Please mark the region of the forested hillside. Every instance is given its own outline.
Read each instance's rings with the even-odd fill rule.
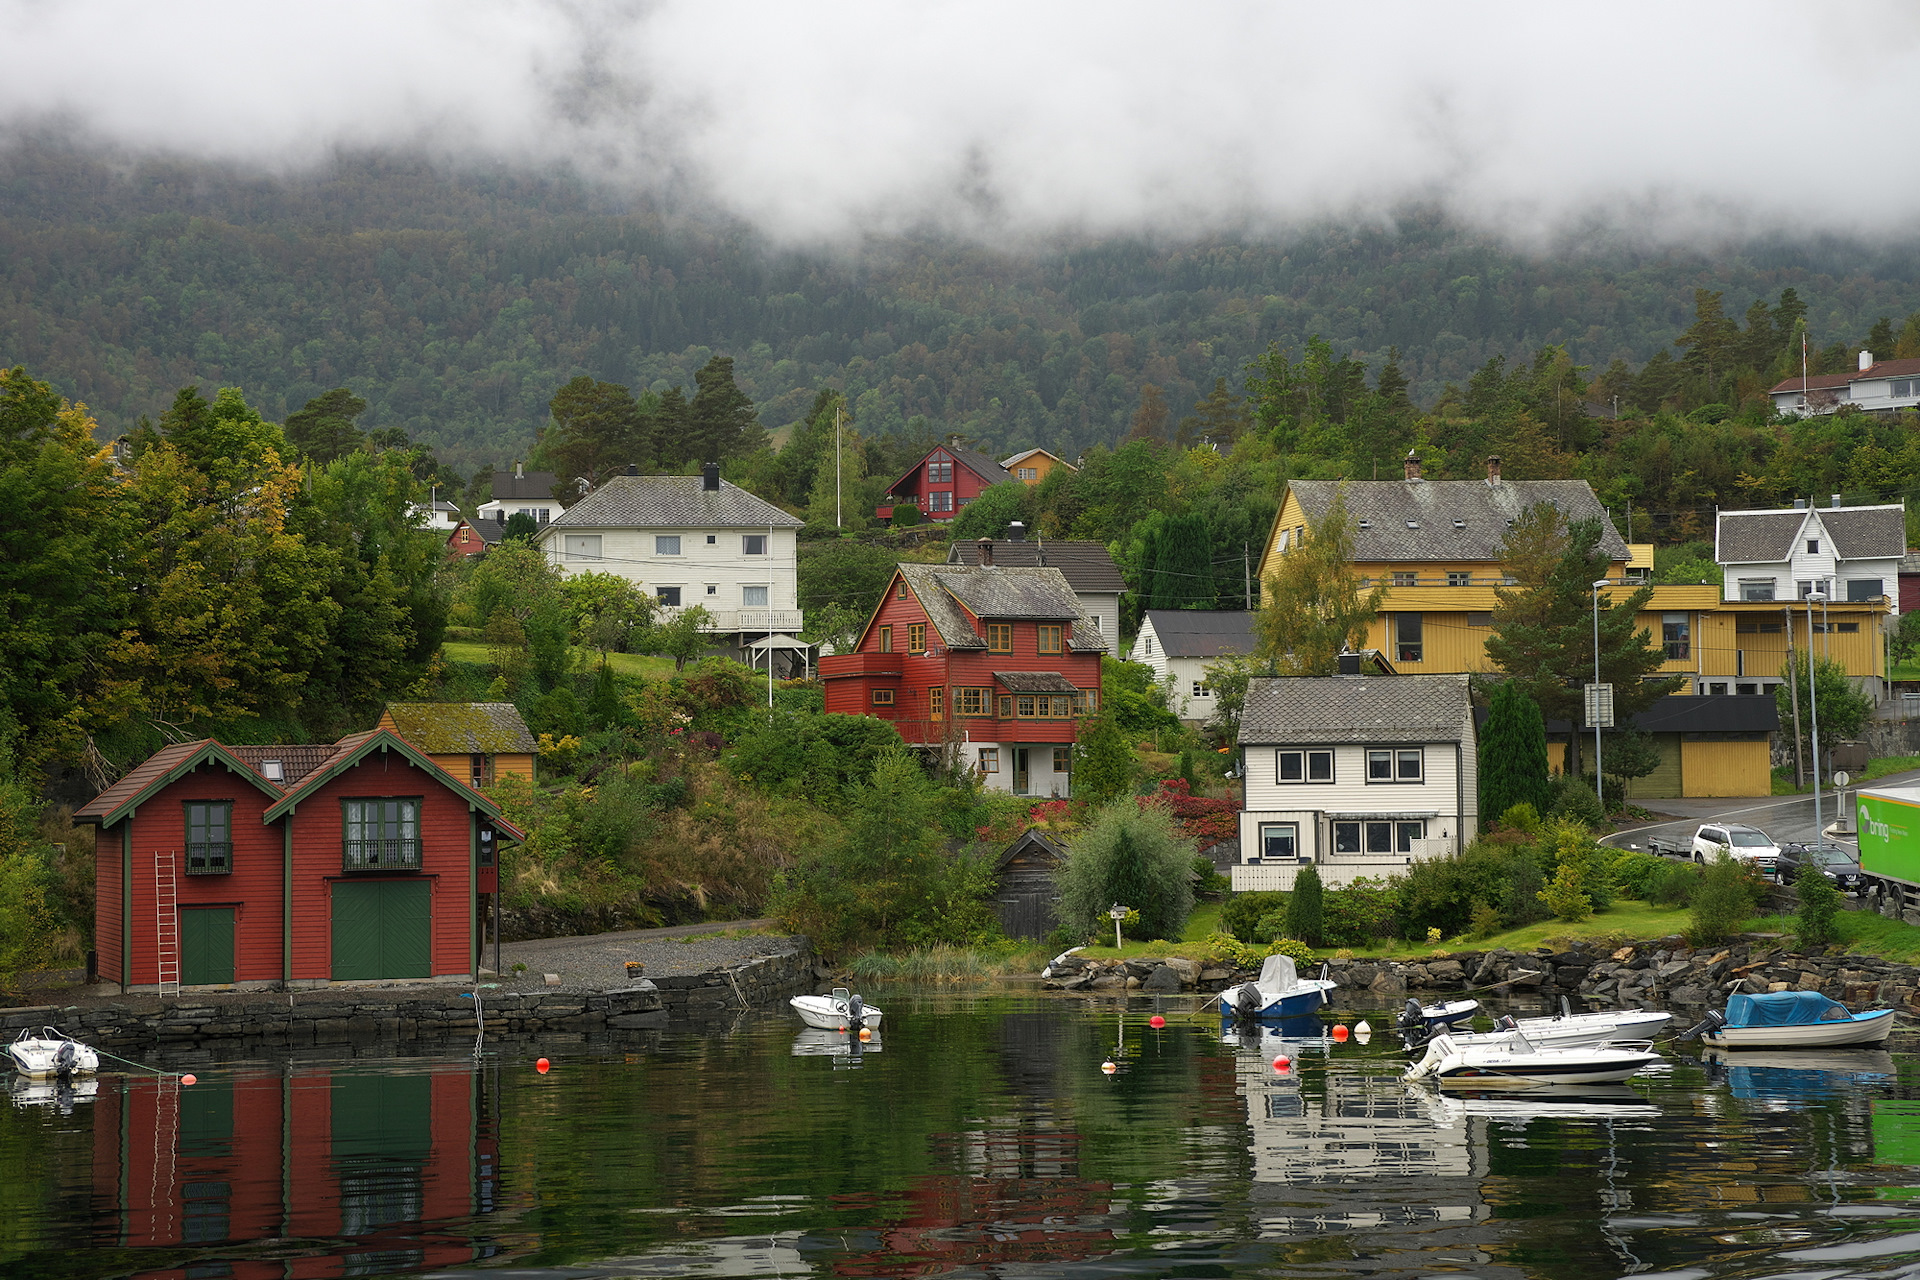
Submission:
[[[858,256],[774,248],[743,227],[675,219],[574,178],[497,172],[458,175],[394,158],[346,157],[318,177],[263,178],[175,161],[120,162],[53,144],[20,144],[0,156],[0,363],[27,365],[117,433],[163,411],[182,384],[235,385],[271,421],[342,384],[369,400],[362,428],[401,429],[465,472],[524,455],[556,389],[581,374],[643,390],[687,387],[712,354],[733,355],[737,379],[771,429],[802,419],[822,386],[844,389],[858,429],[869,437],[920,425],[967,434],[993,450],[1040,444],[1066,456],[1125,435],[1150,383],[1177,422],[1223,378],[1240,392],[1248,364],[1272,345],[1296,353],[1313,334],[1377,372],[1395,346],[1410,399],[1426,406],[1497,357],[1518,361],[1556,343],[1595,376],[1618,359],[1637,368],[1693,323],[1695,288],[1723,290],[1730,315],[1795,288],[1816,350],[1859,342],[1875,319],[1920,309],[1914,248],[1770,244],[1700,253],[1642,253],[1620,243],[1574,244],[1524,254],[1412,209],[1390,224],[1317,228],[1246,243],[1060,242],[1015,255],[966,244],[910,240],[861,245]]]

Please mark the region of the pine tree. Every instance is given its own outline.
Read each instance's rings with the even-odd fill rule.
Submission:
[[[1211,606],[1214,595],[1210,562],[1211,551],[1204,518],[1197,513],[1169,519],[1155,543],[1154,582],[1151,607],[1165,609],[1206,608]]]
[[[755,413],[753,403],[735,382],[733,357],[715,355],[695,375],[696,393],[689,410],[689,421],[697,461],[705,462],[740,456],[766,446],[766,435]]]
[[[287,416],[284,427],[289,442],[316,463],[326,463],[355,450],[365,438],[355,425],[355,420],[368,409],[368,402],[342,386],[310,400],[300,409]]]
[[[1127,440],[1149,440],[1162,443],[1166,442],[1166,425],[1170,415],[1160,388],[1152,383],[1142,383],[1140,403],[1132,419]]]
[[[1517,683],[1508,680],[1495,686],[1478,739],[1480,810],[1483,819],[1496,819],[1510,808],[1522,803],[1531,805],[1539,816],[1546,813],[1551,792],[1543,717],[1538,706],[1528,698]]]
[[[1297,874],[1288,900],[1285,918],[1285,932],[1287,936],[1312,946],[1322,946],[1324,927],[1324,909],[1323,886],[1315,865],[1309,863],[1301,868]]]

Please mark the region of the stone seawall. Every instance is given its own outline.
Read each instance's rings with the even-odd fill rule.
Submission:
[[[815,960],[809,950],[799,950],[704,973],[640,981],[609,991],[480,989],[480,1013],[472,996],[445,986],[398,988],[332,988],[315,991],[189,993],[177,999],[146,997],[0,1009],[0,1035],[11,1041],[22,1028],[52,1025],[81,1040],[125,1057],[153,1049],[239,1043],[264,1049],[295,1048],[369,1040],[463,1040],[475,1037],[483,1014],[487,1036],[516,1037],[559,1032],[657,1030],[681,1023],[699,1024],[776,1003],[816,987]]]

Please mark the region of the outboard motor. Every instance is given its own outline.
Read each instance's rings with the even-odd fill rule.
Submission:
[[[1246,983],[1241,985],[1235,997],[1235,1007],[1241,1015],[1251,1018],[1258,1014],[1261,1002],[1260,997],[1253,983]]]
[[[1727,1020],[1721,1012],[1709,1010],[1700,1022],[1691,1028],[1679,1034],[1675,1039],[1682,1040],[1691,1040],[1725,1026]]]
[[[1494,1031],[1514,1031],[1519,1029],[1517,1020],[1511,1014],[1498,1017],[1494,1023]]]
[[[59,1076],[67,1076],[71,1074],[77,1054],[73,1041],[69,1039],[62,1042],[54,1056],[54,1064],[56,1072]]]
[[[1415,999],[1409,998],[1404,1008],[1397,1017],[1397,1026],[1404,1030],[1423,1027],[1426,1021],[1419,1002]]]
[[[859,1030],[864,1026],[864,1006],[862,998],[859,993],[853,993],[849,999],[847,1008],[848,1026],[849,1032],[857,1037]]]

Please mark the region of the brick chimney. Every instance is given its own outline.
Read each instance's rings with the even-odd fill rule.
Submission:
[[[1422,466],[1421,461],[1416,452],[1411,449],[1404,460],[1405,480],[1412,481],[1422,479]]]
[[[982,567],[993,567],[993,544],[991,538],[984,538],[978,539],[978,555],[977,564]]]
[[[1501,485],[1501,460],[1499,455],[1489,455],[1486,462],[1487,468],[1487,484],[1492,485]]]
[[[703,491],[708,492],[718,492],[720,488],[719,463],[710,462],[703,465],[702,473]]]

